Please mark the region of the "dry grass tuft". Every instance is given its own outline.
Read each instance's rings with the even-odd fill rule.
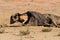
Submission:
[[[60,33],[58,33],[57,36],[60,36]]]
[[[2,25],[0,25],[0,33],[4,33],[5,30],[4,29]]]
[[[53,30],[50,28],[46,28],[41,30],[43,31],[41,32],[49,32]]]
[[[23,31],[25,30],[21,30],[20,33],[20,35],[24,36],[22,35],[26,35],[30,34],[30,31],[29,30]]]

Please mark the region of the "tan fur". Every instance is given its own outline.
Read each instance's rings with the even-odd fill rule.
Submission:
[[[28,16],[27,15],[23,15],[19,17],[24,20],[23,24],[28,20]]]

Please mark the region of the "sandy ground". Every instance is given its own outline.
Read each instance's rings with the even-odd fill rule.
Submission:
[[[46,14],[51,13],[49,14],[54,14],[58,16],[60,16],[60,0],[0,0],[0,24],[4,24],[11,25],[9,24],[10,16],[18,12],[21,13],[23,13],[29,10],[29,11],[33,10],[32,11],[42,12],[40,13]],[[19,31],[22,29],[25,29],[25,27],[5,27],[5,33],[1,34],[0,35],[0,40],[60,40],[60,37],[59,36],[55,36],[59,33],[60,33],[60,28],[51,28],[54,29],[50,32],[42,32],[40,31],[44,28],[42,27],[30,27],[29,29],[31,33],[29,35],[23,36],[17,36],[19,35]]]
[[[50,32],[42,32],[41,30],[45,28],[41,26],[39,27],[29,27],[30,34],[28,35],[20,36],[19,32],[22,30],[26,30],[27,27],[5,27],[5,32],[1,34],[0,35],[0,40],[60,40],[60,36],[56,36],[60,33],[60,28],[52,28],[52,31]]]

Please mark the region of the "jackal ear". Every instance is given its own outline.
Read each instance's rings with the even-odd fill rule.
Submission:
[[[21,16],[23,14],[17,13],[16,12],[15,16]]]
[[[29,11],[28,11],[25,13],[29,16],[27,17],[31,17],[32,15],[33,14]]]

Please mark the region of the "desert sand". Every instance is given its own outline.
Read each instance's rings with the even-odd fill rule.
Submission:
[[[23,13],[27,11],[35,11],[39,12],[43,14],[50,14],[48,13],[53,14],[54,14],[58,16],[60,16],[60,0],[0,0],[0,24],[5,25],[3,24],[11,25],[9,24],[10,20],[10,16],[14,14],[20,12],[18,13]],[[19,31],[22,29],[26,30],[24,29],[27,27],[5,27],[5,33],[0,34],[0,40],[60,40],[60,36],[56,36],[59,32],[60,34],[60,28],[58,28],[52,27],[52,31],[50,32],[41,32],[42,29],[46,27],[39,26],[41,27],[29,27],[30,34],[25,36],[19,36]]]

